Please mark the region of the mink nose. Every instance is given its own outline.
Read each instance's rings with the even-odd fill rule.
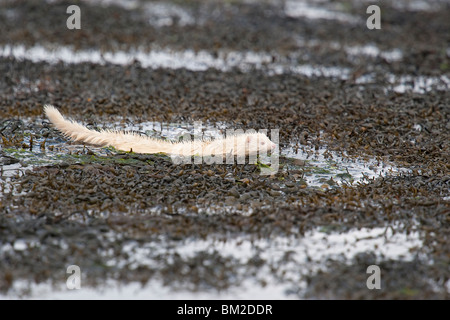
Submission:
[[[274,149],[276,148],[276,144],[274,143],[273,142],[271,148]]]

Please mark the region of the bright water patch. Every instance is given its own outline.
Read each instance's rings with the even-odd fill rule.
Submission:
[[[53,299],[78,299],[82,298],[109,299],[246,299],[281,299],[301,297],[307,288],[306,276],[316,273],[325,267],[325,263],[331,259],[348,261],[358,254],[372,252],[379,258],[396,260],[409,261],[413,259],[415,250],[421,247],[422,243],[417,232],[407,234],[390,232],[390,228],[354,229],[341,233],[323,233],[321,227],[307,232],[302,238],[290,237],[273,237],[269,239],[250,239],[246,237],[238,237],[223,241],[215,239],[172,241],[165,239],[146,243],[130,241],[123,246],[121,257],[127,257],[126,259],[111,257],[107,265],[112,267],[129,268],[130,272],[139,267],[147,267],[157,271],[163,257],[169,261],[174,258],[181,263],[179,273],[188,272],[189,268],[184,269],[183,264],[198,256],[220,255],[224,260],[231,259],[235,267],[234,271],[235,284],[225,290],[189,290],[189,283],[168,285],[162,281],[163,275],[157,273],[144,285],[135,283],[121,284],[111,279],[97,288],[81,285],[81,290],[68,290],[63,280],[61,284],[35,284],[24,281],[15,281],[9,295],[0,298],[11,298],[20,297],[21,292],[27,292],[26,298]],[[40,246],[33,240],[18,240],[13,245],[0,246],[0,253],[13,250],[25,250],[29,247]],[[258,269],[254,267],[254,260],[260,261]],[[204,264],[210,263],[206,258]],[[107,257],[110,253],[104,253]]]
[[[294,159],[299,161],[288,164],[286,170],[300,169],[305,173],[299,179],[304,180],[308,186],[315,187],[327,188],[331,186],[339,186],[343,184],[366,183],[375,178],[388,175],[395,175],[406,169],[399,169],[379,159],[373,158],[369,159],[353,158],[341,155],[333,151],[322,148],[318,150],[304,147],[296,150],[292,147],[288,147],[281,151],[281,155],[289,159]]]
[[[360,22],[361,20],[359,17],[346,13],[338,9],[343,9],[336,6],[333,8],[324,7],[322,2],[322,6],[316,5],[312,5],[310,2],[302,0],[289,0],[285,1],[284,10],[286,16],[294,18],[304,18],[313,20],[320,19],[330,20],[334,20],[345,23],[350,23],[354,24]]]
[[[149,24],[155,27],[171,26],[175,24],[181,27],[194,24],[197,22],[188,8],[179,5],[175,3],[160,1],[155,1],[123,0],[83,0],[90,5],[94,4],[107,7],[112,5],[121,7],[126,10],[139,10],[148,20]]]
[[[283,57],[276,53],[265,52],[239,51],[218,51],[216,55],[204,50],[197,51],[191,50],[176,51],[165,48],[156,48],[149,50],[138,49],[127,51],[105,52],[93,49],[89,50],[76,50],[67,46],[57,46],[52,49],[38,45],[28,48],[23,45],[6,45],[0,47],[0,57],[13,57],[17,59],[26,59],[36,62],[44,61],[50,63],[86,63],[128,65],[137,61],[145,68],[159,68],[178,69],[183,68],[193,71],[205,71],[211,68],[225,72],[230,71],[235,68],[243,72],[250,72],[254,70],[263,70],[270,76],[289,73],[310,77],[325,77],[346,80],[350,79],[353,70],[344,67],[303,64],[298,63],[301,53],[295,52]],[[450,87],[450,79],[445,75],[438,77],[405,75],[399,76],[387,73],[386,78],[385,90],[393,90],[399,92],[412,91],[418,93],[425,93],[434,89],[447,91]],[[398,50],[383,51],[372,45],[358,47],[343,47],[351,56],[362,55],[375,57],[379,56],[391,61],[399,61],[402,57],[402,52]],[[355,79],[356,84],[364,84],[374,81],[373,75],[367,74]],[[37,91],[39,84],[32,84],[28,90]],[[15,89],[23,91],[27,81],[25,78],[21,87]]]

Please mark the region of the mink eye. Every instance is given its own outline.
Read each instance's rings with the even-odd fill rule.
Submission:
[[[265,142],[261,142],[261,145],[265,145]]]

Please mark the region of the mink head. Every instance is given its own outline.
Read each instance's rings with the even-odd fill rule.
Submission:
[[[244,141],[238,141],[237,146],[239,155],[243,153],[243,151],[247,154],[264,154],[272,151],[276,148],[276,144],[271,141],[265,134],[261,133],[257,133],[251,134],[244,135],[237,140],[244,138]],[[245,152],[243,149],[241,148],[245,148]]]

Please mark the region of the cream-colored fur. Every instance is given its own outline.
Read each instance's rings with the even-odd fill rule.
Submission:
[[[172,155],[180,155],[185,156],[196,155],[203,156],[216,155],[221,155],[225,156],[231,154],[240,156],[267,152],[273,150],[276,146],[265,134],[259,133],[249,133],[229,136],[223,139],[219,139],[206,141],[202,140],[197,140],[182,142],[172,142],[127,132],[108,130],[103,130],[99,131],[91,130],[80,124],[70,120],[66,120],[56,108],[50,105],[45,105],[44,111],[49,119],[55,127],[67,137],[74,141],[86,143],[99,146],[112,146],[118,150],[131,151],[138,153],[164,153]]]

